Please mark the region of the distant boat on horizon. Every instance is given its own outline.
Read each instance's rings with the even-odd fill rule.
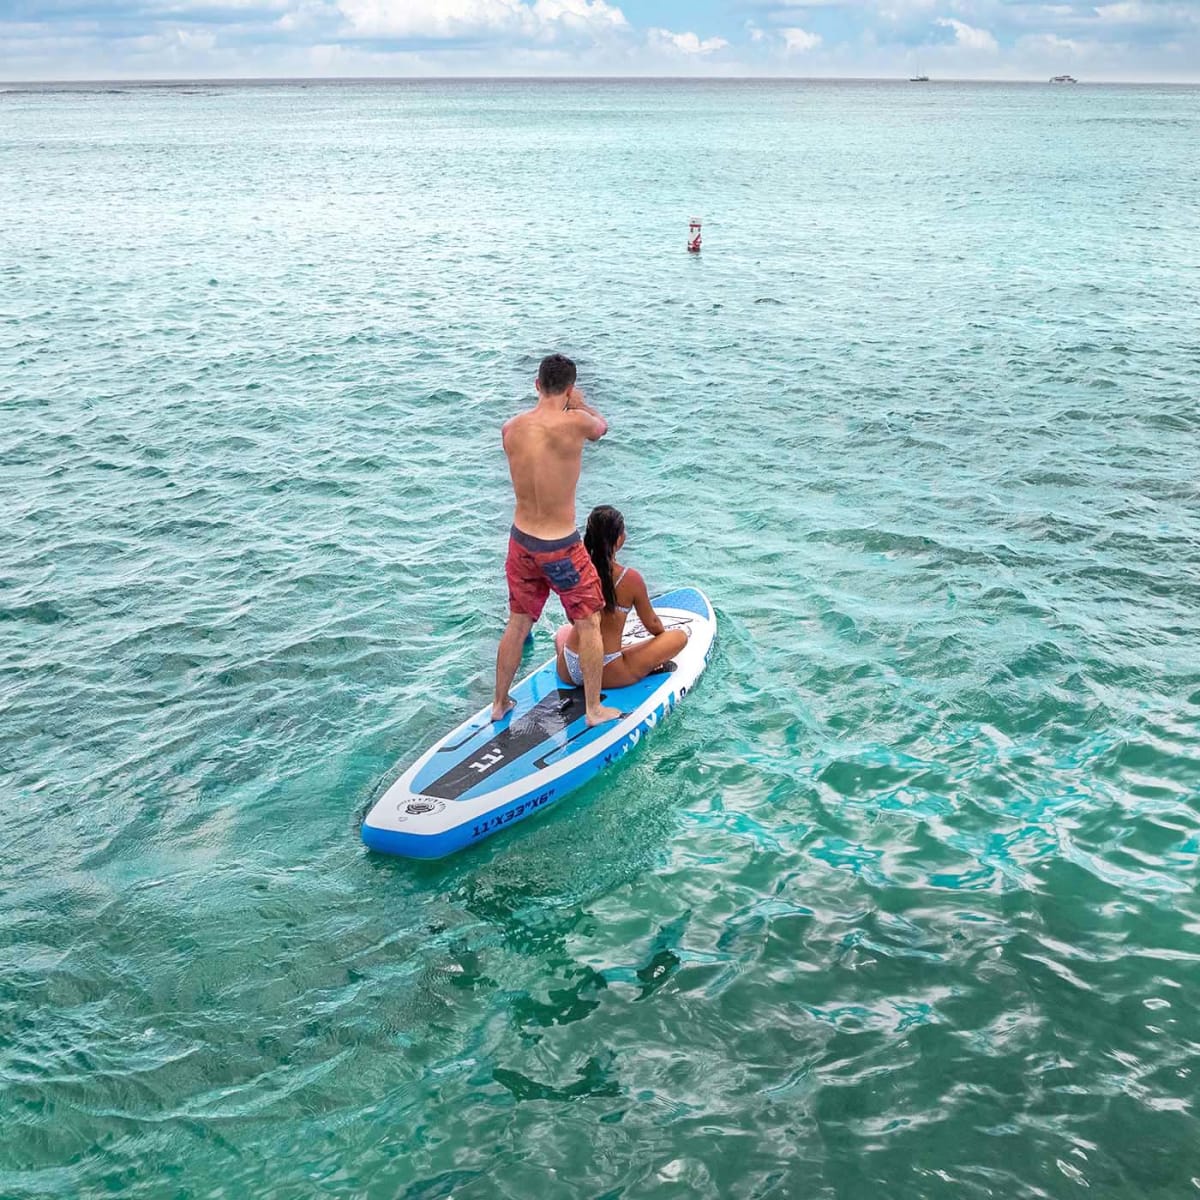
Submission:
[[[930,82],[930,78],[927,74],[919,73],[911,77],[909,81],[912,82]]]
[[[1074,84],[1078,82],[1075,78],[1068,74],[1060,74],[1050,78],[1049,82],[1053,84]]]

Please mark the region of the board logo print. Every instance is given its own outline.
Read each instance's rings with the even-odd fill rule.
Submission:
[[[468,764],[469,769],[482,773],[486,773],[490,768],[504,759],[504,752],[498,747],[493,749],[487,754]]]
[[[444,802],[435,798],[420,796],[412,799],[402,807],[405,815],[418,816],[442,811],[445,807]]]

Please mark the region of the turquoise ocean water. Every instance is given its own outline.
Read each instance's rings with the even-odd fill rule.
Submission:
[[[0,1188],[3,1197],[1184,1197],[1200,1190],[1200,500],[1199,89],[976,85],[431,83],[10,89],[0,96]],[[722,640],[702,684],[638,752],[548,814],[443,864],[410,864],[365,853],[357,826],[381,779],[486,700],[505,601],[501,569],[510,498],[496,429],[529,397],[537,358],[553,348],[571,353],[612,434],[586,457],[579,503],[615,502],[629,521],[628,556],[657,587],[696,582],[715,599]],[[704,216],[704,253],[684,253],[688,216]],[[544,618],[528,666],[548,654],[553,621]]]

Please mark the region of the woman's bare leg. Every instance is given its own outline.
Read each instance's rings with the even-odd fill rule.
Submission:
[[[682,651],[687,643],[687,635],[681,630],[668,630],[661,634],[624,648],[621,658],[614,660],[603,669],[602,686],[613,688],[627,686],[637,682]]]

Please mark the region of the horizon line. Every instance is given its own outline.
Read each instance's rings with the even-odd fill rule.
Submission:
[[[908,75],[824,75],[820,76],[786,75],[622,75],[612,74],[590,75],[486,75],[480,74],[398,75],[315,75],[205,76],[193,75],[130,77],[105,76],[70,78],[0,79],[0,86],[96,85],[101,84],[141,85],[146,86],[192,84],[363,83],[498,82],[554,83],[611,82],[733,83],[861,82],[882,83],[916,82]],[[1074,81],[1076,86],[1106,85],[1146,87],[1163,86],[1200,87],[1200,80],[1094,78]],[[946,77],[931,78],[928,83],[1038,85],[1053,82],[1047,77]]]

